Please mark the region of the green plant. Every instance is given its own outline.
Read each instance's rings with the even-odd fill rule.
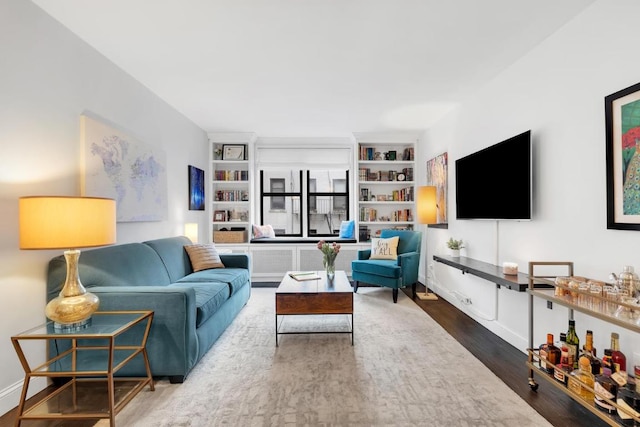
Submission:
[[[448,248],[454,250],[459,250],[463,248],[464,248],[463,240],[458,240],[451,238],[446,242]]]

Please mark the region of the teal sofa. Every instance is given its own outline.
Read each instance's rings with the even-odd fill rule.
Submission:
[[[212,346],[248,301],[251,292],[249,255],[243,254],[219,254],[225,267],[194,272],[184,246],[192,243],[188,238],[180,236],[137,243],[124,244],[83,251],[79,260],[79,276],[86,289],[100,297],[99,311],[144,310],[154,310],[154,317],[147,343],[147,350],[153,377],[168,377],[172,383],[181,383],[197,363]],[[51,259],[48,267],[47,290],[47,302],[58,295],[64,282],[66,274],[66,263],[63,255]],[[146,376],[143,358],[137,357],[118,372],[119,376]],[[57,340],[49,345],[50,357],[70,348],[68,340]],[[141,324],[121,339],[132,343],[139,342],[144,330]],[[91,369],[94,364],[96,368],[103,362],[88,357],[77,361],[82,369]]]

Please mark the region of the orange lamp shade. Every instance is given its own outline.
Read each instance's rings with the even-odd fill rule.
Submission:
[[[19,198],[19,229],[20,249],[66,249],[92,247],[112,244],[116,242],[116,200],[104,198],[84,197],[34,196]]]
[[[437,190],[435,186],[422,186],[418,187],[417,196],[417,212],[418,222],[422,224],[433,224],[437,223]]]

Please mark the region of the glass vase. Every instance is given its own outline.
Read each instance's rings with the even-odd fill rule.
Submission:
[[[335,273],[335,259],[328,258],[324,257],[323,262],[324,266],[328,280],[332,281],[334,279]]]

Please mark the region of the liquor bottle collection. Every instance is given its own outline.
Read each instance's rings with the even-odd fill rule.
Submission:
[[[604,349],[602,359],[598,358],[593,343],[593,334],[592,330],[587,330],[584,345],[580,348],[580,340],[576,332],[575,320],[569,320],[569,326],[566,333],[559,333],[559,342],[554,342],[554,335],[549,333],[546,342],[539,346],[539,368],[563,384],[576,395],[583,399],[594,403],[595,407],[617,417],[623,425],[640,426],[640,422],[635,422],[630,414],[640,418],[640,361],[634,361],[639,364],[635,366],[627,362],[626,355],[620,350],[619,333],[611,332],[611,343],[610,348]],[[615,402],[622,410],[611,404],[610,401]]]

